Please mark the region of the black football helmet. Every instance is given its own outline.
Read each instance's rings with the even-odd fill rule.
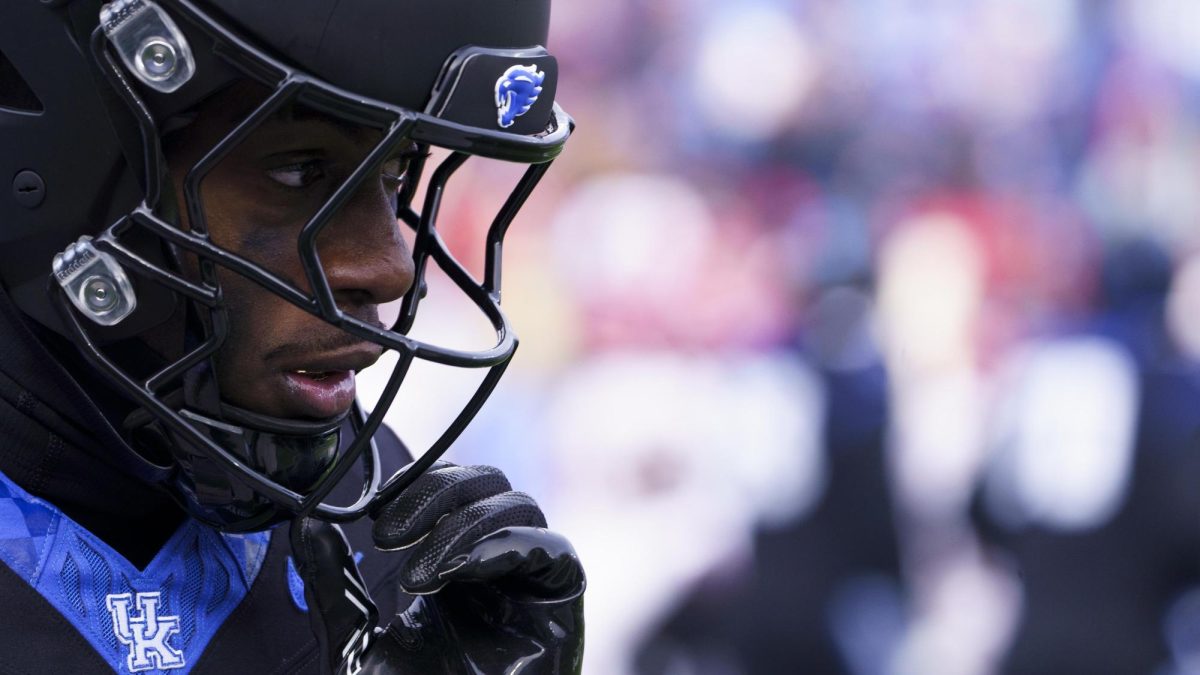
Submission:
[[[0,4],[0,176],[12,181],[12,191],[0,190],[0,280],[19,309],[39,324],[72,340],[86,359],[139,408],[123,422],[134,457],[159,469],[172,493],[193,516],[230,531],[258,530],[296,514],[337,522],[360,517],[374,504],[391,498],[429,467],[460,434],[495,386],[515,350],[517,339],[499,305],[502,249],[506,229],[572,132],[573,122],[554,101],[558,66],[546,49],[550,0],[290,0],[286,3],[240,0],[8,0]],[[303,227],[296,245],[310,292],[210,239],[199,189],[204,176],[258,125],[287,106],[304,106],[336,120],[373,129],[380,140]],[[399,356],[380,400],[368,416],[354,406],[349,419],[297,420],[268,417],[223,401],[214,374],[214,355],[230,332],[217,268],[233,272],[351,335],[395,351]],[[316,238],[348,199],[403,143],[449,151],[425,182],[424,203],[413,205],[419,180],[411,179],[398,190],[396,216],[413,229],[415,277],[394,325],[380,328],[339,309],[317,251]],[[372,439],[414,359],[484,371],[483,381],[443,435],[404,472],[384,481]],[[438,212],[450,178],[471,155],[529,165],[487,231],[483,279],[476,279],[454,258],[437,230]],[[188,111],[237,82],[248,80],[264,87],[268,95],[189,170],[178,195],[166,173],[163,136],[187,125]],[[495,344],[482,352],[444,348],[408,337],[432,261],[486,317],[496,332]],[[143,334],[182,312],[190,318],[179,357],[147,365],[126,355]],[[348,506],[327,503],[328,494],[356,464],[364,466],[361,497]],[[418,157],[408,175],[419,179],[426,163]],[[344,428],[354,429],[353,439],[339,438]],[[189,273],[182,260],[199,261]]]

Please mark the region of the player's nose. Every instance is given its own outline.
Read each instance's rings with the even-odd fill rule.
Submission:
[[[401,233],[391,201],[377,190],[362,190],[317,242],[330,286],[338,303],[344,306],[377,305],[400,299],[414,283],[415,269],[411,253]]]

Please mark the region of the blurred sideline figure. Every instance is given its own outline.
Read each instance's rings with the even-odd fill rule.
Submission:
[[[584,670],[598,675],[791,673],[918,674],[1196,672],[1200,629],[1197,404],[1200,345],[1200,5],[1184,0],[738,0],[611,1],[558,7],[553,28],[565,73],[562,92],[586,130],[529,202],[523,227],[514,228],[506,305],[519,321],[526,352],[455,449],[458,458],[503,464],[523,484],[536,487],[552,520],[595,535],[579,542],[600,598],[588,605],[590,644]],[[474,174],[476,212],[493,197],[497,174]],[[419,399],[396,409],[413,429],[426,413]],[[471,231],[469,210],[446,213],[457,230]],[[663,559],[657,567],[628,552],[640,549]]]

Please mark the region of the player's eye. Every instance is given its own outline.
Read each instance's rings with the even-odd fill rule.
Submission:
[[[273,180],[282,185],[293,188],[304,188],[325,177],[326,172],[323,160],[312,159],[267,170],[267,175]]]
[[[407,179],[408,170],[411,159],[409,156],[400,156],[389,160],[384,163],[381,168],[381,178],[388,189],[394,191],[403,186]]]
[[[381,178],[389,190],[397,191],[406,184],[409,179],[409,170],[413,161],[419,158],[426,158],[430,156],[428,152],[422,152],[414,142],[398,155],[385,162],[381,167]]]

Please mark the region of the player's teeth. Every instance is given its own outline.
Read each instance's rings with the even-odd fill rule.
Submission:
[[[326,379],[329,375],[328,371],[311,371],[298,369],[292,372],[318,381]]]

